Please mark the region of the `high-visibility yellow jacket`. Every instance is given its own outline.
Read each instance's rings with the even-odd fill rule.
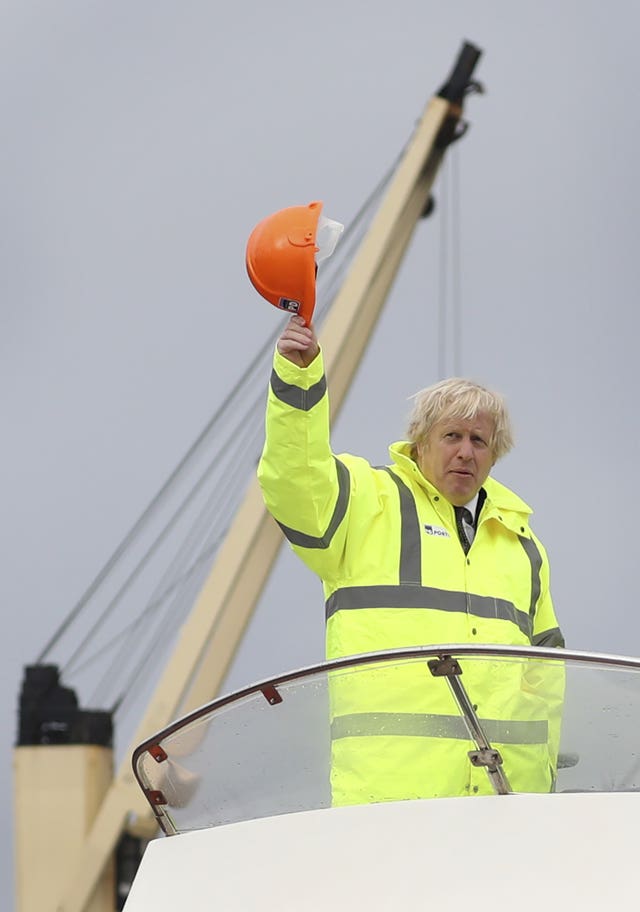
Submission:
[[[426,478],[410,456],[407,442],[391,446],[392,466],[374,467],[358,456],[333,454],[330,445],[328,397],[321,354],[304,370],[276,353],[268,398],[265,446],[257,472],[266,503],[294,550],[323,581],[326,611],[327,658],[416,645],[460,643],[563,646],[550,595],[548,561],[544,548],[529,527],[530,508],[515,494],[490,477],[484,484],[486,495],[471,548],[466,556],[458,539],[453,507]],[[397,673],[397,684],[366,687],[366,696],[345,682],[332,688],[334,765],[332,774],[334,801],[353,802],[366,753],[379,770],[363,777],[362,801],[414,795],[491,791],[485,772],[472,769],[463,750],[458,788],[451,786],[451,777],[429,777],[433,787],[425,790],[423,768],[412,779],[407,758],[424,735],[424,715],[434,715],[438,722],[438,750],[446,751],[447,733],[442,727],[443,718],[459,714],[443,679],[425,684],[417,671]],[[548,734],[549,704],[557,695],[557,675],[541,700],[542,686],[528,686],[521,663],[494,663],[490,671],[486,664],[475,671],[478,713],[490,722],[510,722],[511,747],[502,739],[505,753],[537,750],[536,765],[545,772],[532,777],[530,766],[519,787],[547,791],[553,758],[541,764],[542,755],[557,752],[557,737]],[[369,731],[372,718],[386,718],[388,735]],[[382,754],[387,758],[389,770],[380,772]],[[434,769],[451,763],[443,759]],[[399,763],[405,771],[399,782]],[[452,725],[459,732],[459,718]]]

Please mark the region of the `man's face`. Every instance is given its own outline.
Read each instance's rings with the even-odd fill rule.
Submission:
[[[452,505],[461,506],[469,502],[479,490],[486,479],[495,460],[489,443],[493,430],[493,420],[484,413],[480,413],[471,420],[444,418],[433,426],[425,442],[417,446],[417,463],[423,474]]]

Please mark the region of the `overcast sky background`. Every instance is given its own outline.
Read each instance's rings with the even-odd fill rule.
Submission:
[[[640,73],[637,44],[640,9],[633,0],[564,0],[459,2],[326,0],[321,4],[142,0],[138,3],[5,0],[0,5],[0,111],[4,130],[0,146],[1,358],[3,502],[1,600],[5,623],[1,649],[2,817],[11,818],[11,754],[22,665],[31,662],[206,423],[281,316],[251,289],[244,270],[245,239],[259,218],[288,205],[324,199],[326,215],[347,223],[398,155],[428,99],[443,82],[465,38],[485,51],[476,73],[488,91],[466,104],[472,129],[459,145],[463,315],[462,372],[505,392],[513,414],[518,447],[494,472],[535,507],[534,527],[549,549],[556,610],[570,647],[639,655],[640,631],[635,594],[640,447],[637,368],[640,194],[638,184],[640,121],[635,100]],[[440,214],[421,224],[334,434],[334,447],[386,462],[387,444],[403,435],[410,393],[438,379],[436,325]],[[229,688],[322,658],[323,612],[320,584],[283,551],[228,681]],[[0,882],[11,906],[11,831],[6,826],[0,856]]]

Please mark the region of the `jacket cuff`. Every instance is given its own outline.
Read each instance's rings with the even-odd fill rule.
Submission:
[[[309,389],[324,377],[324,365],[321,349],[311,364],[306,368],[301,368],[280,354],[276,349],[274,354],[273,367],[276,373],[281,380],[288,384],[294,385],[302,389]]]

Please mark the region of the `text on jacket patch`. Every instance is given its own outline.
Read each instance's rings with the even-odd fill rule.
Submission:
[[[437,536],[449,538],[450,536],[448,531],[442,527],[428,524],[424,524],[424,528],[427,534]]]

